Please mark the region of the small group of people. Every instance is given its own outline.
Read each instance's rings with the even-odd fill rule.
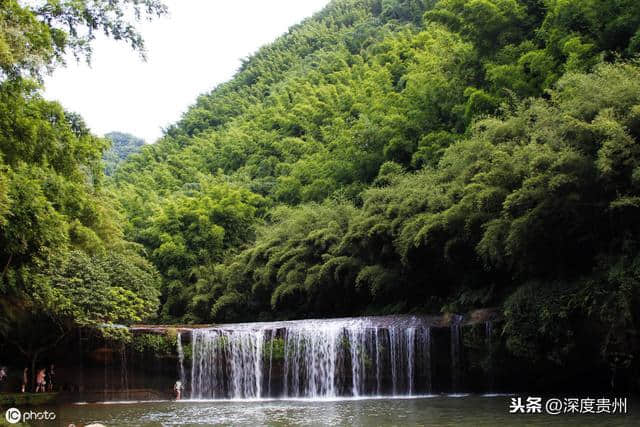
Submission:
[[[54,390],[55,368],[54,364],[51,364],[48,370],[46,368],[42,368],[38,370],[35,378],[36,386],[34,391],[37,393],[40,392],[51,392]],[[21,390],[22,394],[28,390],[29,380],[29,368],[25,367],[23,371],[23,376]]]

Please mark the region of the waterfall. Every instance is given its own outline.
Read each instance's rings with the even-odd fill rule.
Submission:
[[[276,337],[276,331],[271,329],[270,338],[269,363],[269,367],[267,384],[268,384],[267,396],[271,396],[271,387],[272,378],[273,356],[273,351],[274,341]]]
[[[426,389],[427,393],[432,393],[432,371],[431,364],[432,366],[431,349],[431,328],[424,328],[419,336],[419,349],[421,353],[421,357],[420,359],[422,362],[421,369],[423,373],[425,379],[426,385]]]
[[[284,397],[291,397],[332,397],[337,395],[336,385],[337,387],[336,375],[339,369],[338,364],[345,351],[343,337],[348,340],[352,363],[357,360],[357,346],[351,344],[351,334],[346,335],[340,326],[332,325],[318,328],[311,324],[302,326],[287,328],[284,338]],[[356,391],[358,383],[357,374],[354,374],[352,391]],[[354,366],[357,371],[357,361]]]
[[[192,358],[193,362],[191,383],[192,389],[192,398],[218,398],[222,397],[243,398],[256,398],[262,396],[262,372],[263,368],[262,351],[264,336],[263,331],[211,329],[193,330],[192,343],[193,349]]]
[[[383,350],[380,344],[380,337],[381,331],[377,330],[374,335],[373,333],[374,339],[373,345],[376,350],[375,353],[376,377],[376,394],[380,395],[382,391],[382,364],[381,366],[382,360],[382,352]]]
[[[191,342],[192,347],[191,398],[198,399],[230,398],[243,399],[278,397],[330,398],[339,396],[396,395],[410,395],[431,392],[431,354],[430,330],[423,319],[417,317],[389,318],[336,319],[226,325],[192,331]]]
[[[408,328],[404,330],[405,334],[405,342],[407,366],[406,374],[407,376],[407,384],[408,394],[411,395],[413,394],[414,384],[413,386],[414,378],[414,361],[415,357],[414,354],[415,332],[415,328]]]
[[[184,367],[184,353],[182,343],[182,336],[179,331],[177,334],[176,348],[177,348],[179,367],[179,376],[182,386],[185,387],[185,383],[186,379]]]
[[[451,366],[452,388],[452,392],[458,392],[460,388],[461,374],[462,369],[461,366],[462,361],[461,348],[461,335],[460,328],[463,317],[459,315],[453,315],[450,328],[451,338]]]
[[[389,338],[390,360],[390,365],[392,384],[392,394],[396,395],[398,391],[398,348],[400,344],[397,339],[397,331],[394,329],[389,329],[388,332]]]

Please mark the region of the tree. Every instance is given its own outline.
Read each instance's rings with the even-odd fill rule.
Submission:
[[[57,251],[45,259],[39,259],[35,265],[24,266],[19,273],[25,280],[26,287],[15,293],[5,294],[0,303],[0,334],[16,348],[30,362],[33,384],[35,384],[36,365],[40,356],[63,341],[71,331],[80,328],[98,331],[103,335],[123,339],[122,330],[110,326],[137,322],[154,316],[158,305],[158,279],[156,270],[145,260],[133,251],[129,250],[118,253],[108,253],[90,256],[78,249],[69,252]]]
[[[158,272],[124,239],[117,202],[104,188],[101,158],[107,142],[92,135],[80,116],[64,110],[60,104],[43,99],[37,81],[43,73],[62,62],[69,51],[89,60],[95,32],[102,31],[109,37],[127,42],[136,50],[144,54],[143,40],[127,17],[158,16],[167,10],[156,0],[76,1],[41,1],[24,3],[16,0],[2,0],[0,4],[0,327],[0,336],[31,361],[32,369],[42,353],[60,342],[73,328],[89,328],[96,331],[112,331],[101,326],[117,322],[128,323],[155,315],[158,303]]]
[[[44,69],[53,67],[57,63],[64,63],[66,53],[70,51],[78,58],[91,59],[91,44],[98,32],[102,31],[106,36],[127,42],[133,49],[139,51],[144,57],[144,40],[128,17],[139,20],[144,16],[149,18],[161,16],[167,12],[166,7],[158,0],[117,0],[106,3],[98,0],[83,0],[79,1],[67,0],[43,0],[23,5],[17,0],[3,0],[0,6],[0,80],[27,74],[37,78]]]

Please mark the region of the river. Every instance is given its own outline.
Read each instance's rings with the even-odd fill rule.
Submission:
[[[367,398],[303,399],[240,401],[175,401],[81,404],[66,405],[56,409],[60,425],[68,426],[71,422],[78,426],[91,422],[100,422],[108,426],[193,426],[216,425],[277,426],[300,425],[378,426],[434,425],[439,426],[502,426],[517,425],[542,426],[640,426],[640,419],[630,404],[627,416],[604,414],[581,415],[515,414],[509,413],[510,396],[500,395],[495,396],[467,395],[456,396],[438,395],[436,396],[404,398]]]

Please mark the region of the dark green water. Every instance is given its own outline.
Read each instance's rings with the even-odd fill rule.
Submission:
[[[438,426],[537,426],[640,426],[640,411],[635,411],[633,401],[629,401],[626,415],[593,414],[585,415],[509,414],[510,396],[467,396],[461,397],[437,396],[435,397],[413,398],[311,401],[307,400],[225,401],[195,402],[151,402],[67,405],[56,408],[59,425],[68,426],[70,422],[79,426],[92,422],[99,422],[109,426],[201,426],[210,425],[277,426],[300,425],[374,426],[400,426],[413,425]]]

